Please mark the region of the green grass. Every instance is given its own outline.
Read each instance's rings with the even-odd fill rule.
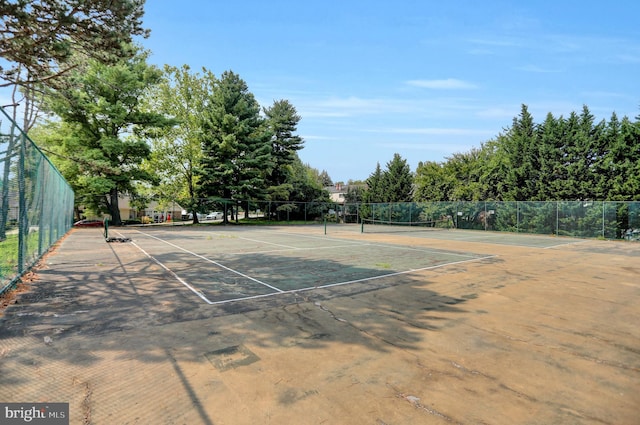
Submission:
[[[19,238],[17,234],[8,234],[5,240],[0,242],[0,279],[5,280],[10,280],[14,278],[18,270],[19,244]],[[26,241],[26,255],[25,262],[28,263],[38,257],[39,237],[39,232],[33,230],[29,235]]]
[[[11,275],[16,273],[18,260],[18,235],[7,235],[6,239],[0,243],[0,279],[11,278]]]

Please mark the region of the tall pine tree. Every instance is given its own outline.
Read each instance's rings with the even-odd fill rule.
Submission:
[[[286,100],[278,100],[269,108],[264,109],[271,138],[271,151],[272,167],[269,174],[265,175],[270,191],[274,198],[288,197],[291,187],[287,182],[290,171],[290,165],[293,164],[297,157],[297,151],[303,148],[303,139],[294,133],[297,131],[297,126],[301,118],[297,113],[295,107]]]
[[[513,120],[513,124],[504,141],[506,142],[502,147],[505,151],[508,162],[509,168],[505,177],[506,188],[505,200],[530,200],[534,194],[537,183],[539,166],[537,152],[537,144],[535,126],[532,115],[530,114],[526,105],[522,105],[520,115]]]
[[[266,189],[264,176],[273,168],[270,143],[271,137],[264,120],[260,115],[260,107],[254,96],[249,90],[245,81],[231,71],[225,71],[215,85],[209,104],[209,108],[203,130],[202,141],[203,157],[199,171],[201,196],[208,198],[222,198],[227,201],[238,201],[248,199],[259,199],[263,197]]]
[[[407,202],[411,201],[413,189],[413,176],[406,160],[401,157],[398,153],[395,153],[393,159],[387,163],[387,168],[382,177],[383,197],[383,202]]]

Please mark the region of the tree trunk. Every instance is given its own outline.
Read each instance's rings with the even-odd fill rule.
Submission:
[[[113,188],[115,189],[111,189],[109,196],[109,209],[111,216],[111,224],[117,225],[121,225],[121,218],[119,208],[118,196],[118,192],[117,188]]]

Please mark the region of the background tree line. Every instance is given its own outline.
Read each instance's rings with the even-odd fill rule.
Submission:
[[[536,124],[526,105],[522,105],[520,114],[514,118],[511,126],[493,139],[467,152],[455,153],[442,162],[428,161],[419,163],[414,174],[397,153],[383,171],[379,165],[366,181],[366,189],[353,188],[347,197],[351,202],[451,201],[541,201],[588,200],[625,201],[640,200],[640,122],[625,117],[620,120],[614,112],[609,120],[596,121],[586,105],[580,113],[573,112],[567,117],[555,117],[549,112],[543,122]]]

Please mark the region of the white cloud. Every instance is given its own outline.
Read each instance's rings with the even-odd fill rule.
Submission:
[[[447,79],[423,80],[410,80],[405,83],[411,86],[423,88],[443,90],[456,89],[474,89],[478,87],[471,83],[461,80],[451,78]]]
[[[434,135],[463,136],[492,136],[495,132],[491,130],[471,129],[459,128],[392,128],[385,131],[388,132],[398,134],[407,134],[430,135]]]
[[[496,107],[484,109],[477,112],[476,116],[483,118],[491,118],[508,119],[512,118],[518,114],[520,110],[520,105],[515,105],[512,107]]]
[[[530,65],[519,66],[521,67],[515,67],[514,69],[527,72],[538,73],[557,73],[562,72],[561,70],[552,68],[547,68],[536,65],[528,64]]]
[[[522,41],[515,38],[475,38],[467,40],[472,44],[482,46],[499,47],[511,47],[520,48],[524,46],[524,44]]]
[[[329,141],[327,142],[336,141],[341,141],[341,139],[334,137],[323,136],[315,135],[311,134],[307,135],[302,134],[301,137],[306,141]]]

